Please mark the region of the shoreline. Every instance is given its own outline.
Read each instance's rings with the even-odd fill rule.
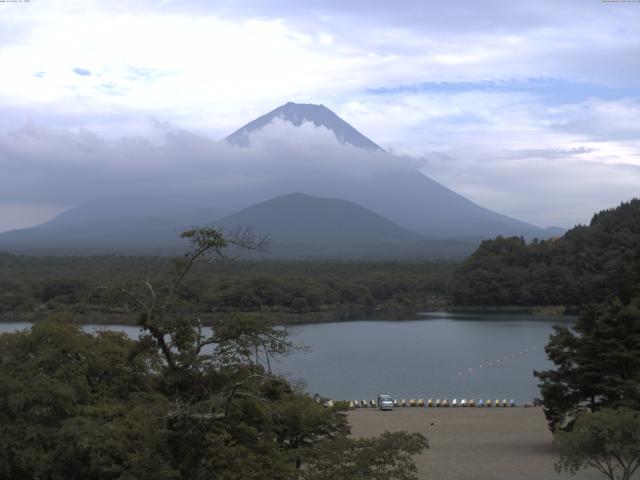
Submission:
[[[472,306],[435,306],[417,305],[412,307],[393,309],[370,309],[350,308],[323,311],[299,313],[270,311],[238,312],[215,312],[209,313],[185,312],[184,315],[199,315],[203,326],[211,326],[218,318],[235,315],[261,318],[277,326],[288,326],[359,321],[405,321],[428,320],[430,315],[445,314],[455,315],[494,314],[498,315],[521,314],[542,318],[553,317],[571,317],[577,313],[570,307],[559,306],[551,307],[531,307],[508,306],[502,307]],[[138,326],[137,322],[131,319],[136,317],[136,312],[100,312],[96,311],[84,312],[62,311],[82,325],[109,325]],[[54,310],[42,310],[27,312],[3,312],[0,316],[0,323],[11,323],[15,322],[36,323],[51,315],[62,312]]]
[[[422,319],[420,311],[426,307],[417,307],[408,309],[386,310],[368,310],[356,309],[300,313],[267,311],[263,312],[217,312],[211,313],[183,312],[187,316],[199,316],[204,326],[211,326],[218,318],[233,316],[245,316],[264,319],[276,326],[290,326],[311,324],[334,323],[357,321],[393,321],[418,320]],[[57,313],[66,313],[78,323],[84,325],[109,325],[138,326],[137,322],[131,319],[137,318],[135,312],[124,313],[94,312],[88,312],[78,313],[70,311],[47,311],[33,312],[5,312],[0,315],[0,323],[11,323],[16,322],[35,323]]]

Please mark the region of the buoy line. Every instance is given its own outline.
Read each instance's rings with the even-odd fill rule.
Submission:
[[[505,355],[502,357],[482,363],[476,368],[480,369],[484,369],[492,367],[496,367],[504,364],[512,360],[521,358],[532,351],[536,350],[536,346],[531,346],[510,354],[511,355]],[[474,373],[474,367],[470,367],[465,370],[458,370],[458,376],[461,376],[465,374],[470,375]]]
[[[438,398],[434,399],[430,398],[426,401],[422,398],[417,399],[415,398],[408,399],[402,398],[401,400],[393,399],[393,408],[412,407],[420,407],[439,408],[460,407],[467,408],[471,407],[480,408],[503,407],[532,407],[528,402],[518,406],[514,399],[493,399],[489,398],[476,400],[463,398],[459,400],[455,397],[451,402],[446,398],[442,399]],[[536,350],[536,346],[530,346],[499,358],[482,363],[478,367],[478,369],[485,369],[506,364],[511,360],[517,360]],[[340,402],[348,405],[349,409],[364,408],[378,408],[378,403],[374,400],[344,400]],[[471,375],[475,372],[473,367],[470,367],[465,370],[458,371],[458,377],[464,374]],[[334,407],[337,401],[332,400],[328,400],[324,402],[324,407]]]

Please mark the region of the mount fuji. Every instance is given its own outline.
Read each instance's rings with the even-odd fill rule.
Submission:
[[[368,150],[383,152],[382,148],[366,137],[324,105],[306,104],[298,104],[289,102],[254,120],[229,135],[226,139],[229,143],[247,148],[250,144],[251,135],[260,130],[277,119],[290,123],[298,127],[305,122],[311,122],[317,127],[323,127],[333,132],[339,142]]]
[[[142,199],[119,197],[94,200],[64,212],[58,217],[36,227],[0,234],[0,249],[22,252],[107,253],[130,252],[143,253],[174,252],[185,247],[176,236],[181,229],[199,224],[253,223],[258,233],[276,233],[279,250],[284,252],[294,243],[297,257],[307,257],[318,251],[318,229],[311,226],[321,224],[323,257],[330,257],[332,253],[353,250],[355,244],[366,244],[369,251],[385,256],[405,257],[410,250],[412,258],[452,257],[449,252],[443,256],[443,245],[462,245],[454,253],[460,256],[470,253],[481,240],[501,235],[547,238],[562,234],[562,229],[553,228],[545,229],[490,210],[477,204],[412,168],[395,168],[391,167],[360,172],[356,175],[345,175],[339,170],[322,175],[311,175],[293,180],[275,174],[262,184],[240,185],[222,190],[214,189],[200,194],[165,195]],[[252,138],[277,120],[291,124],[288,134],[296,135],[297,129],[307,123],[329,130],[340,144],[351,147],[344,154],[393,162],[400,159],[390,154],[323,105],[299,104],[290,102],[250,122],[224,139],[231,145],[250,150]],[[346,241],[345,226],[350,226],[351,241]],[[367,226],[356,236],[357,225]],[[290,240],[279,233],[289,231]],[[287,224],[298,226],[285,230]],[[294,191],[304,195],[290,196]]]

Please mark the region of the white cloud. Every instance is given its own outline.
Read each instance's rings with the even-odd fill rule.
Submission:
[[[266,200],[264,192],[288,193],[330,181],[338,175],[342,178],[359,178],[382,170],[415,169],[417,165],[412,159],[371,152],[340,144],[330,130],[306,122],[299,128],[282,121],[276,121],[252,136],[252,148],[240,148],[164,124],[154,123],[154,139],[133,136],[108,139],[86,129],[61,129],[32,124],[0,136],[0,168],[5,174],[0,177],[0,204],[19,206],[26,204],[46,205],[39,218],[59,210],[60,206],[70,207],[94,198],[133,195],[155,195],[170,194],[210,196],[227,200],[233,207],[246,206],[253,201]],[[15,224],[14,220],[0,220],[0,230]]]
[[[213,122],[233,126],[287,100],[307,100],[331,104],[370,87],[392,87],[428,81],[469,81],[544,77],[603,81],[609,84],[634,83],[640,70],[637,62],[630,61],[640,50],[640,37],[634,27],[640,19],[640,12],[573,3],[561,7],[556,2],[545,17],[538,9],[494,6],[494,12],[473,12],[482,17],[492,14],[498,23],[503,15],[514,24],[467,26],[469,19],[462,15],[445,29],[427,17],[421,26],[407,18],[384,21],[374,15],[380,8],[363,9],[360,21],[333,11],[332,22],[304,17],[291,6],[293,14],[269,16],[229,18],[215,11],[172,13],[142,1],[136,9],[122,7],[123,3],[74,2],[13,8],[2,23],[17,24],[15,40],[8,39],[0,50],[0,63],[3,73],[3,104],[37,103],[45,108],[52,104],[91,113],[108,107],[177,119],[187,127],[200,127]],[[435,18],[473,10],[471,5],[461,4],[458,10],[441,5],[429,15]],[[92,71],[91,77],[76,76],[75,67]],[[570,21],[560,22],[561,13],[573,13]],[[537,22],[524,21],[531,14]],[[44,78],[33,76],[42,70]],[[408,10],[420,11],[416,4]]]

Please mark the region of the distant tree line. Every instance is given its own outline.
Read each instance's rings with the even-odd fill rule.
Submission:
[[[516,305],[526,306],[539,305],[561,305],[578,306],[592,302],[602,302],[613,292],[625,302],[640,292],[640,200],[635,199],[614,209],[603,211],[594,215],[589,226],[578,226],[568,231],[563,237],[544,241],[535,240],[529,243],[518,237],[496,239],[483,242],[475,253],[464,262],[455,272],[450,291],[450,300],[457,305],[474,305],[493,306]]]
[[[350,310],[384,310],[421,307],[443,301],[456,264],[434,262],[418,263],[374,262],[294,262],[238,261],[231,264],[198,265],[180,287],[178,292],[181,308],[185,311],[204,313],[219,312],[263,312],[300,314]],[[129,257],[113,256],[91,257],[31,257],[0,254],[0,314],[7,318],[28,316],[35,312],[54,311],[62,307],[79,314],[128,311],[129,304],[100,286],[124,283],[131,278],[147,277],[160,282],[173,261],[159,257]]]

